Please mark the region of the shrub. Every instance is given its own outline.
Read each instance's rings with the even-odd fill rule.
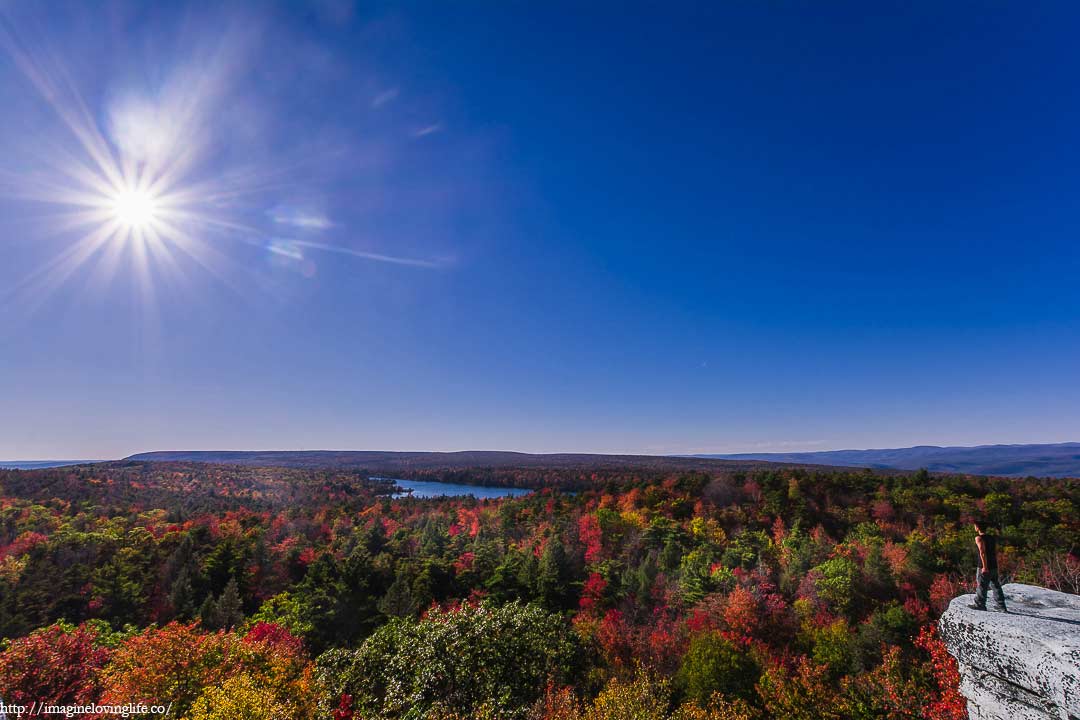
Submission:
[[[678,686],[685,696],[701,705],[706,705],[714,693],[719,692],[728,697],[750,698],[754,696],[754,687],[759,675],[759,668],[749,654],[718,632],[708,632],[693,638],[677,675]]]
[[[576,638],[562,618],[538,607],[515,602],[499,607],[466,603],[452,610],[435,608],[420,619],[395,619],[381,628],[354,651],[332,651],[319,657],[320,676],[327,690],[322,709],[328,715],[343,693],[352,695],[357,716],[372,720],[404,718],[436,718],[451,708],[460,715],[476,717],[485,712],[502,718],[524,717],[528,708],[538,699],[548,681],[563,682],[573,677],[580,653]]]

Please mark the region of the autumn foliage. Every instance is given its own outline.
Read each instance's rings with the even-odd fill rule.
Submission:
[[[935,633],[935,621],[951,599],[968,588],[975,557],[969,523],[974,516],[989,516],[1001,537],[1000,566],[1005,577],[1080,592],[1080,492],[1075,482],[785,469],[721,475],[665,472],[663,468],[485,469],[437,478],[540,488],[531,495],[508,500],[390,498],[393,484],[358,471],[234,467],[176,463],[118,463],[26,472],[0,470],[0,696],[8,703],[172,703],[171,717],[372,720],[408,718],[520,718],[526,720],[733,720],[863,718],[958,720],[966,716],[956,665]]]

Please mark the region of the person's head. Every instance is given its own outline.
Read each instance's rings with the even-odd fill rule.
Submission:
[[[983,534],[989,529],[989,525],[985,519],[980,518],[975,520],[973,524],[977,533]]]

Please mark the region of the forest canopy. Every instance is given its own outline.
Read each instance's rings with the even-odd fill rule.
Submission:
[[[533,487],[537,492],[513,499],[392,498],[393,483],[354,469],[273,468],[172,462],[123,462],[29,471],[0,471],[0,692],[7,703],[166,702],[181,718],[549,718],[963,718],[956,668],[934,633],[935,621],[951,598],[965,591],[976,563],[971,520],[986,516],[999,535],[1004,578],[1080,593],[1080,488],[1075,480],[1014,479],[784,468],[719,473],[648,468],[423,470],[424,478]]]

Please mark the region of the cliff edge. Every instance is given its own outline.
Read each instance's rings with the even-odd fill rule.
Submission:
[[[1003,587],[1010,613],[974,610],[968,607],[975,595],[955,597],[939,622],[941,634],[951,654],[957,659],[961,675],[961,691],[968,700],[970,720],[1080,720],[1080,596],[1012,582]]]

